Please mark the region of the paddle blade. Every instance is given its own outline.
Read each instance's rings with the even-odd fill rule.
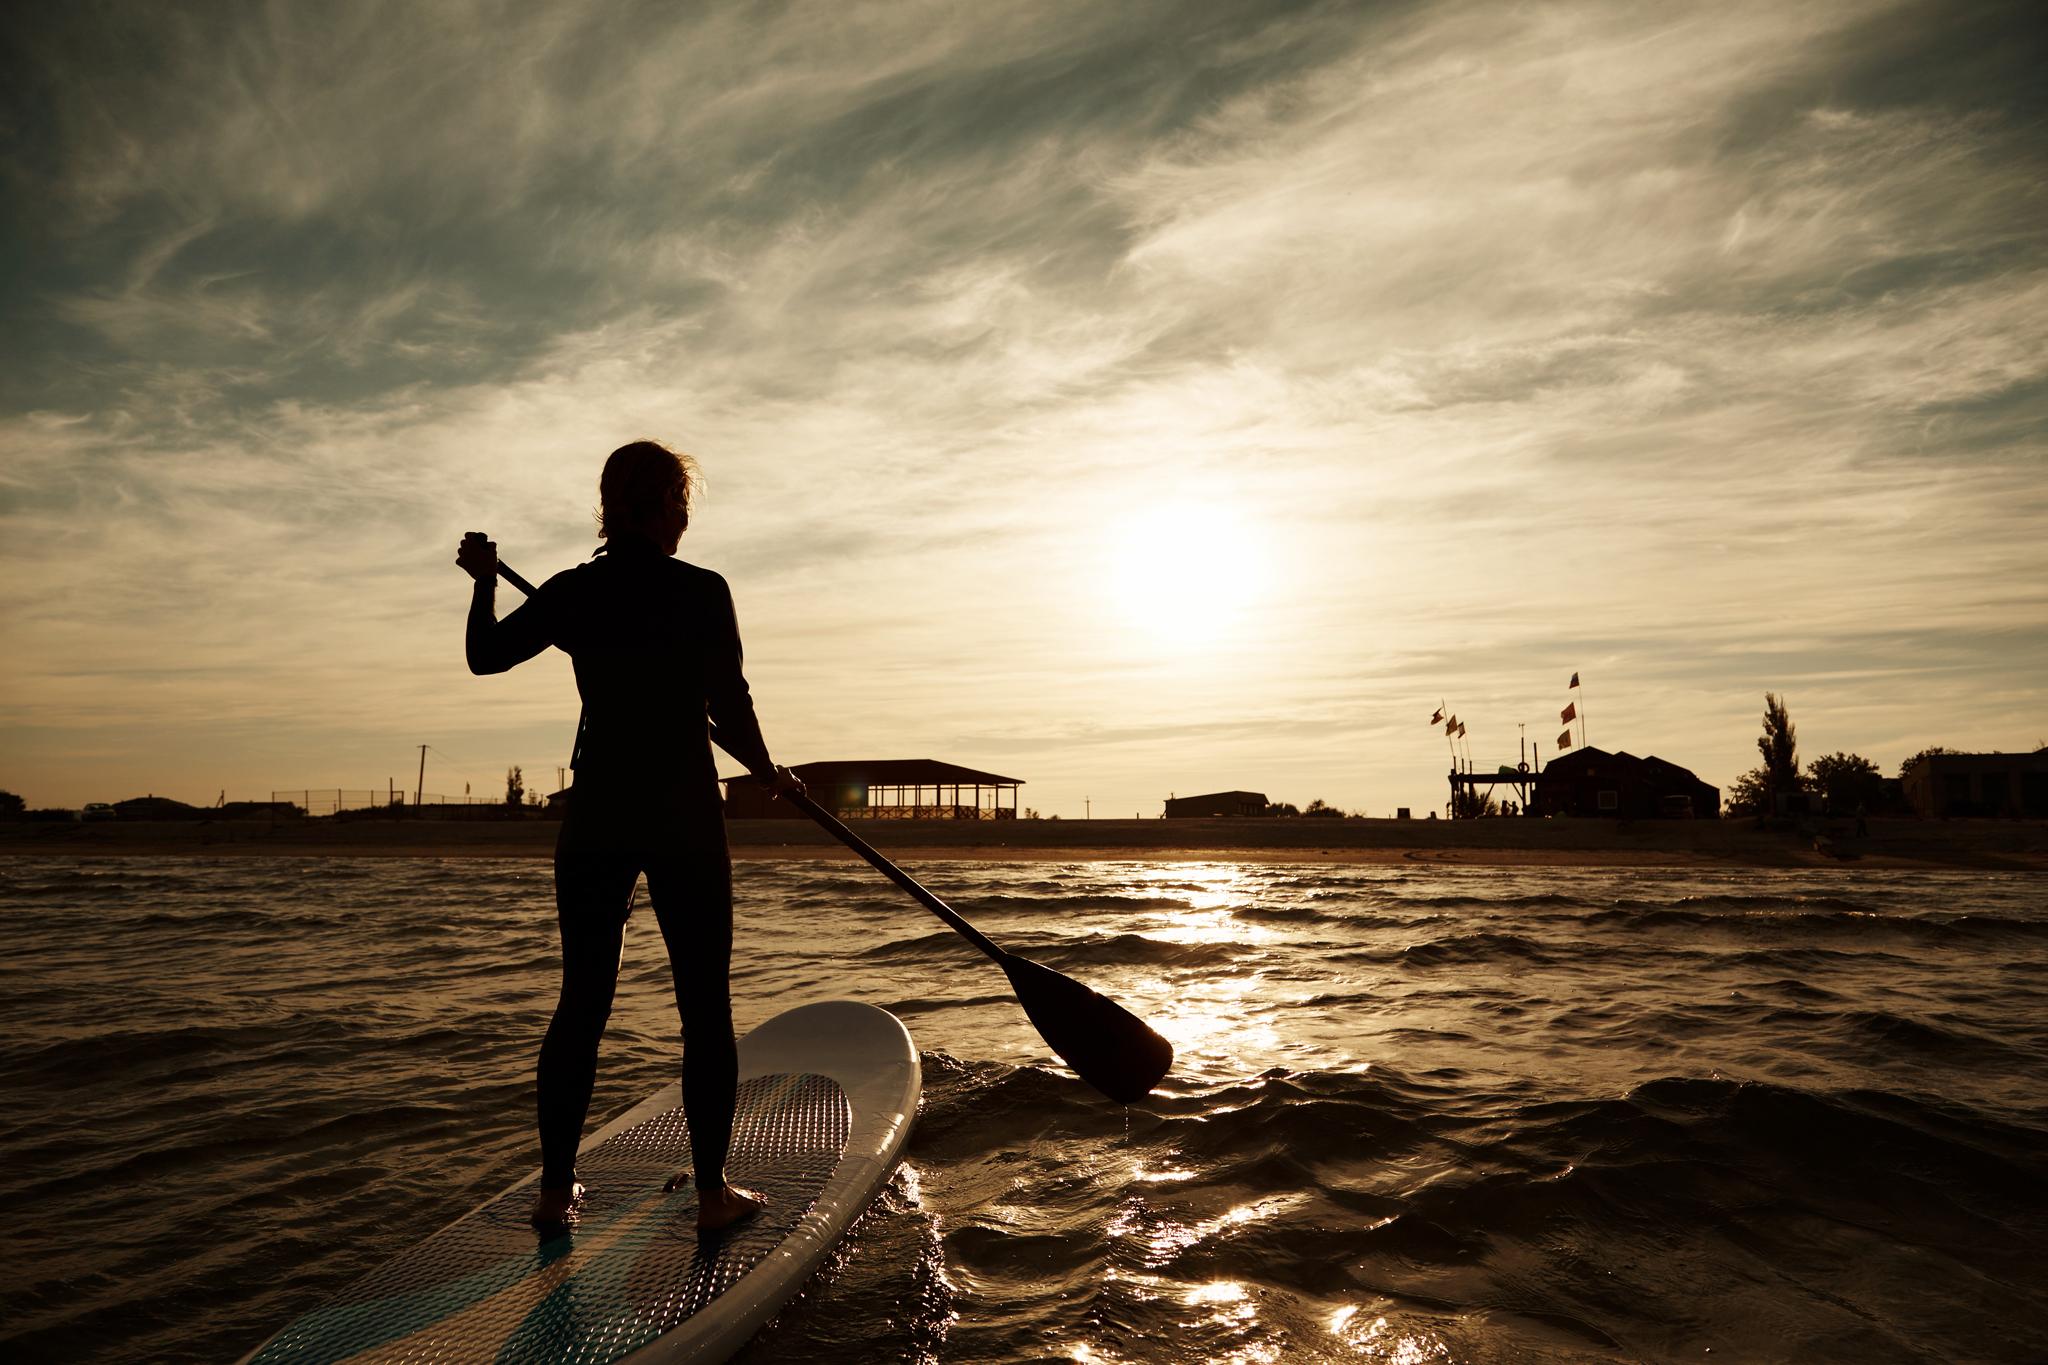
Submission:
[[[1086,1082],[1117,1103],[1130,1104],[1145,1097],[1167,1072],[1173,1059],[1173,1048],[1167,1040],[1121,1006],[1067,976],[1014,954],[1004,953],[1001,964],[1026,1013],[1049,1046]]]

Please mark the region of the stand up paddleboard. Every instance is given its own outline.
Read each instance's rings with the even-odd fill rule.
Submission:
[[[692,1161],[679,1085],[672,1085],[609,1124],[582,1144],[576,1169],[588,1192],[574,1231],[544,1241],[527,1222],[538,1171],[286,1328],[246,1360],[256,1362],[631,1362],[716,1361],[736,1351],[800,1288],[896,1169],[922,1089],[918,1055],[903,1024],[887,1012],[853,1001],[804,1005],[770,1019],[738,1042],[741,1083],[727,1178],[768,1195],[764,1212],[708,1240],[698,1238],[694,1190],[662,1187]]]

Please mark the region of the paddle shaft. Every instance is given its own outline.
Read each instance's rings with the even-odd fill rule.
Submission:
[[[1002,966],[1010,955],[934,894],[862,839],[807,794],[799,795],[784,793],[779,798],[790,802],[994,961]],[[529,597],[536,592],[532,584],[501,561],[497,566],[498,575]],[[716,726],[712,726],[712,739],[717,742]]]
[[[790,801],[817,823],[965,938],[1000,966],[1010,955],[935,895],[858,836],[807,794],[780,793],[779,799]]]

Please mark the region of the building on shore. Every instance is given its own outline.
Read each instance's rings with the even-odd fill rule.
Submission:
[[[1018,790],[1024,781],[929,758],[855,761],[821,761],[792,767],[814,800],[843,819],[1015,819],[1018,812]],[[750,774],[724,779],[728,818],[804,819],[804,814],[788,803],[773,799],[764,784]]]
[[[113,818],[124,821],[197,821],[211,818],[211,811],[178,800],[150,795],[144,797],[132,798],[112,803]]]
[[[1913,760],[1902,775],[1901,786],[1905,800],[1917,815],[1933,818],[2002,817],[2048,817],[2048,747],[2029,753],[1974,753],[1924,754]]]
[[[1698,779],[1690,770],[1655,756],[1643,757],[1586,746],[1551,762],[1535,776],[1532,809],[1539,815],[1608,817],[1626,819],[1681,818],[1719,818],[1720,790]]]
[[[1165,802],[1165,819],[1198,818],[1223,818],[1267,816],[1270,803],[1264,793],[1247,791],[1226,791],[1182,798],[1170,796]]]

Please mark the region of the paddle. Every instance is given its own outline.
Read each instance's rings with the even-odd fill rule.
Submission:
[[[781,795],[976,947],[1002,969],[1025,1012],[1048,1045],[1086,1082],[1109,1098],[1125,1105],[1143,1098],[1165,1075],[1173,1060],[1172,1044],[1134,1015],[1096,991],[1048,967],[1004,950],[938,897],[863,840],[808,795]],[[507,582],[529,596],[536,591],[530,583],[501,562],[496,570]]]

